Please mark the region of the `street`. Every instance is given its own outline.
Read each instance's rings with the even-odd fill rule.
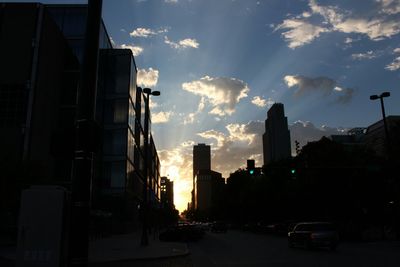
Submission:
[[[182,257],[148,260],[125,261],[112,263],[108,262],[94,264],[90,264],[90,267],[126,267],[130,266],[151,267],[197,267],[220,266],[262,266],[275,267],[292,266],[296,267],[303,266],[336,266],[343,267],[347,266],[356,267],[396,267],[400,266],[400,242],[396,241],[361,243],[341,243],[336,251],[331,251],[327,249],[322,249],[306,250],[302,248],[289,249],[287,245],[287,241],[285,237],[230,230],[226,233],[213,233],[207,232],[203,239],[197,242],[192,242],[188,243],[190,255]],[[0,260],[0,265],[7,263]],[[13,266],[13,264],[7,265],[3,266]]]
[[[400,266],[400,242],[355,243],[344,243],[340,244],[337,251],[332,251],[325,249],[306,250],[302,248],[298,248],[292,249],[288,248],[287,241],[285,237],[255,234],[247,232],[235,231],[232,230],[225,234],[207,233],[203,239],[196,243],[189,243],[193,267],[210,266],[314,266]]]
[[[400,242],[391,241],[385,242],[357,243],[341,243],[336,251],[331,251],[327,249],[322,249],[306,250],[302,248],[289,249],[287,245],[287,241],[285,237],[230,230],[226,233],[213,233],[207,232],[203,239],[197,242],[193,242],[188,244],[191,254],[188,256],[175,258],[146,261],[136,261],[133,263],[121,263],[114,266],[179,267],[237,266],[256,266],[281,267],[286,266],[290,267],[309,266],[338,266],[343,267],[347,266],[356,267],[396,267],[400,266]]]

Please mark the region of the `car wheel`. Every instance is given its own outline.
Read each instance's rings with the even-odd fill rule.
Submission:
[[[289,248],[293,248],[294,246],[293,242],[289,240],[288,242],[288,246]]]

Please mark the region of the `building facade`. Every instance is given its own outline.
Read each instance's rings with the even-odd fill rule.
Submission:
[[[193,180],[192,201],[192,209],[195,209],[196,205],[195,188],[195,177],[197,174],[199,170],[211,170],[211,148],[210,146],[203,143],[199,143],[198,145],[193,146]]]
[[[290,133],[288,129],[288,125],[287,118],[284,114],[284,108],[283,104],[279,103],[274,103],[267,113],[267,119],[265,122],[265,132],[263,135],[263,148],[264,166],[274,161],[290,158],[291,156]]]
[[[195,186],[194,190],[195,202],[195,209],[200,215],[203,219],[215,217],[221,210],[223,198],[223,193],[225,181],[222,177],[221,173],[210,170],[199,170],[195,177]]]
[[[0,171],[14,174],[2,177],[1,184],[1,195],[1,217],[11,212],[16,219],[19,202],[18,194],[22,189],[35,184],[48,184],[61,185],[70,190],[75,136],[76,99],[83,53],[87,11],[87,5],[51,5],[16,3],[5,3],[0,6],[0,69],[2,73],[0,80],[0,130],[1,144],[0,159],[9,161],[8,168]],[[144,143],[145,95],[136,85],[136,65],[131,51],[127,49],[114,49],[103,22],[100,26],[99,47],[99,57],[95,120],[97,125],[97,130],[93,138],[98,141],[93,163],[93,209],[107,212],[112,214],[118,229],[127,229],[139,223],[139,209],[143,200],[144,186],[145,147]],[[160,163],[153,139],[149,130],[149,162],[148,199],[156,209],[160,200]]]
[[[173,181],[172,181],[166,177],[161,177],[161,203],[162,207],[167,208],[172,210],[175,209],[174,200],[174,192],[173,188],[174,184]]]

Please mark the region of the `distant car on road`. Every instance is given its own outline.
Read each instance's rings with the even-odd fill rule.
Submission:
[[[160,241],[177,242],[199,241],[204,235],[204,232],[198,225],[185,223],[179,223],[178,225],[170,227],[164,231],[160,233],[159,237]]]
[[[310,249],[316,247],[328,247],[332,250],[336,249],[339,240],[337,231],[333,224],[328,222],[302,222],[296,224],[292,231],[288,231],[288,243],[289,247],[300,246]]]
[[[218,222],[214,222],[211,226],[211,232],[220,232],[224,233],[227,232],[227,224],[225,222],[217,221]]]

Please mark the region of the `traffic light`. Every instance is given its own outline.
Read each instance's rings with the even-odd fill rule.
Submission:
[[[254,175],[255,173],[255,161],[253,160],[247,160],[247,171],[249,175]]]
[[[290,176],[292,179],[296,179],[297,177],[297,169],[294,167],[290,167]]]

